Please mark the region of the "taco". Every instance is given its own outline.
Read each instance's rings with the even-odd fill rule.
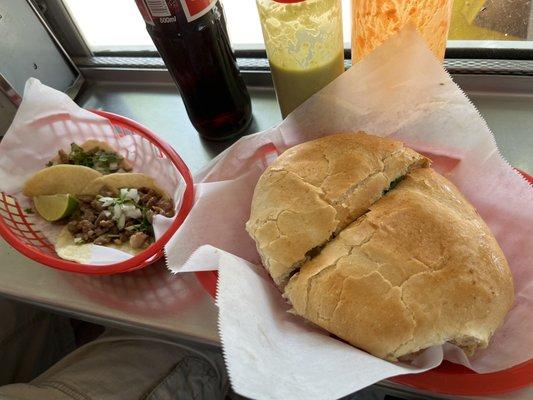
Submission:
[[[69,216],[56,244],[56,253],[63,258],[80,262],[87,262],[90,258],[90,248],[93,244],[113,247],[131,254],[135,254],[143,250],[153,243],[155,239],[152,223],[155,215],[161,215],[167,217],[173,217],[175,213],[173,201],[164,191],[157,186],[152,178],[140,173],[118,173],[99,177],[88,184],[81,195],[76,196],[78,201],[78,208]]]
[[[41,170],[36,173],[27,180],[23,188],[23,193],[25,196],[32,197],[45,195],[66,194],[77,195],[82,193],[87,186],[87,182],[91,182],[97,178],[102,177],[101,173],[89,167],[77,165],[56,165]]]
[[[69,153],[62,149],[59,150],[57,156],[48,162],[47,166],[63,164],[79,165],[88,167],[96,170],[102,174],[107,174],[119,172],[128,172],[132,170],[131,164],[119,152],[106,142],[91,139],[80,145],[71,142]]]
[[[155,215],[173,217],[175,213],[173,201],[167,193],[159,187],[151,177],[140,173],[118,173],[103,175],[87,167],[70,165],[56,165],[40,171],[27,181],[24,193],[28,196],[39,196],[45,195],[49,197],[67,195],[75,198],[75,208],[55,222],[64,225],[55,244],[56,253],[62,258],[83,263],[90,262],[93,244],[111,247],[133,254],[140,252],[152,244],[155,239],[152,223]],[[34,205],[41,199],[34,197]],[[62,174],[54,171],[71,171]]]
[[[158,187],[153,179],[149,176],[142,173],[116,173],[111,175],[101,176],[91,181],[83,190],[83,194],[90,195],[98,195],[104,187],[115,192],[122,188],[128,188],[133,187],[137,188],[141,187],[148,188],[160,193],[165,197],[168,198],[168,196],[162,189]]]

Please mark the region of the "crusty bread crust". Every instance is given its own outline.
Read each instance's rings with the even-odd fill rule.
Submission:
[[[326,245],[319,255],[302,266],[299,272],[292,277],[286,288],[285,295],[293,305],[295,312],[351,343],[375,355],[392,361],[431,346],[451,342],[460,346],[471,355],[478,347],[486,347],[492,334],[501,323],[513,303],[513,286],[511,274],[503,253],[485,223],[454,185],[431,169],[423,168],[412,172],[395,188],[370,207],[370,211],[341,232],[339,236]]]
[[[254,191],[250,218],[246,225],[247,230],[255,241],[263,262],[276,283],[281,287],[285,285],[291,273],[307,260],[310,251],[323,245],[350,223],[368,210],[369,206],[379,199],[394,181],[412,169],[428,164],[428,159],[403,146],[401,142],[368,135],[361,132],[332,135],[296,146],[283,153],[262,175]]]
[[[280,156],[263,174],[255,188],[250,218],[246,227],[256,244],[265,266],[293,307],[293,311],[350,343],[379,357],[390,360],[406,359],[423,349],[446,342],[457,344],[469,354],[486,345],[512,305],[514,296],[512,277],[504,256],[493,235],[475,210],[452,183],[428,167],[428,160],[399,142],[358,133],[333,135],[293,147]]]

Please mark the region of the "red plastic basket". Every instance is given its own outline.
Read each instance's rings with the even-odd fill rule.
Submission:
[[[173,148],[148,129],[140,124],[127,118],[108,112],[93,109],[92,112],[108,119],[117,138],[132,135],[137,135],[146,139],[159,158],[166,158],[172,163],[185,182],[185,187],[180,208],[174,220],[168,230],[152,245],[142,252],[124,261],[103,265],[80,264],[62,259],[57,256],[53,246],[43,235],[27,218],[21,207],[13,197],[6,193],[0,192],[0,234],[11,246],[24,255],[38,262],[51,267],[67,271],[97,275],[107,275],[136,270],[147,266],[163,256],[163,247],[183,222],[192,207],[194,199],[194,190],[193,181],[189,169]]]
[[[72,286],[81,294],[106,307],[139,316],[161,318],[166,316],[177,315],[193,307],[206,294],[201,286],[196,284],[191,285],[189,279],[182,274],[170,274],[166,267],[158,265],[152,265],[145,268],[125,273],[119,274],[98,276],[82,274],[68,274],[64,278],[64,282]]]
[[[495,395],[509,392],[529,386],[533,383],[533,359],[529,361],[505,370],[486,374],[479,374],[461,365],[445,361],[435,368],[420,374],[411,374],[394,377],[390,380],[410,387],[440,394],[471,396]],[[197,278],[207,292],[214,298],[216,297],[218,275],[217,271],[203,271],[195,273]],[[527,181],[533,184],[533,177],[519,170]]]

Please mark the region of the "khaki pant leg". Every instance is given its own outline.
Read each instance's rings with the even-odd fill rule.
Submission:
[[[31,306],[11,300],[0,298],[0,385],[18,382],[28,382],[40,374],[75,348],[75,340],[73,331],[68,318],[52,314]]]
[[[224,399],[228,386],[228,380],[224,369],[221,355],[214,352],[205,352],[201,354],[168,344],[144,340],[129,340],[107,337],[100,341],[95,341],[73,352],[29,384],[10,385],[0,388],[0,400],[9,400],[158,400],[177,399],[181,400]]]

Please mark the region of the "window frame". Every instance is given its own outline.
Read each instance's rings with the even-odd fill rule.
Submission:
[[[74,76],[74,81],[71,82],[69,87],[65,90],[66,94],[73,98],[77,96],[85,83],[85,79],[78,66],[64,46],[62,41],[57,36],[55,31],[51,26],[43,14],[43,7],[47,7],[36,0],[26,0],[27,5],[35,15],[37,22],[41,24],[46,33],[49,37],[52,45],[56,47],[59,53],[62,57],[66,65],[72,72]],[[0,90],[7,98],[15,108],[18,108],[22,99],[22,93],[18,93],[16,89],[12,87],[11,83],[7,79],[0,71]],[[63,4],[61,0],[59,3]]]
[[[82,62],[79,66],[86,64],[91,64],[91,58],[98,59],[101,66],[104,58],[113,58],[113,65],[117,65],[117,58],[121,58],[123,62],[123,67],[136,67],[139,58],[161,58],[156,50],[134,50],[130,49],[114,50],[91,51],[84,39],[82,34],[62,1],[50,0],[27,0],[34,3],[41,12],[41,16],[45,19],[57,38],[76,63]],[[446,61],[456,60],[485,60],[484,64],[480,61],[480,66],[486,65],[487,60],[533,60],[533,41],[474,41],[452,40],[447,42]],[[238,45],[233,47],[237,58],[248,59],[266,59],[266,52],[263,45]],[[533,75],[533,64],[523,62],[519,67],[520,74]],[[351,49],[345,49],[345,60],[351,60]],[[471,70],[480,73],[474,63],[470,62]],[[501,72],[506,75],[507,68]]]
[[[62,0],[57,1],[53,0],[27,0],[46,23],[47,27],[54,35],[68,54],[72,57],[88,57],[93,55],[82,34],[74,20],[70,14]]]

